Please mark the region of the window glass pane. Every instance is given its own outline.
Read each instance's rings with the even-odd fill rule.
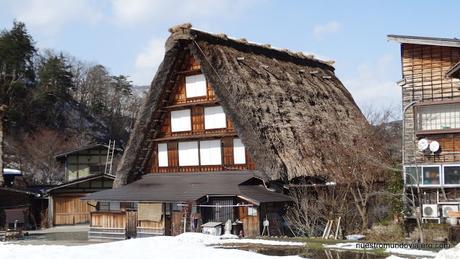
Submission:
[[[444,184],[456,184],[460,185],[460,166],[445,166],[444,169]]]
[[[215,106],[211,107],[205,107],[204,111],[205,115],[205,129],[211,129],[226,128],[226,117],[224,112],[221,106]]]
[[[183,110],[171,111],[171,131],[174,132],[185,131],[189,131],[191,130],[191,126],[190,109],[187,109]]]
[[[100,211],[109,211],[109,204],[111,203],[107,202],[99,202],[98,205],[99,208],[97,209]]]
[[[456,104],[447,104],[443,105],[422,106],[418,108],[417,113],[417,126],[418,130],[438,130],[456,128],[460,128],[460,105]]]
[[[245,152],[245,148],[242,142],[241,143],[241,139],[234,139],[233,142],[233,150],[234,160],[234,164],[245,164],[246,162]]]
[[[120,202],[110,202],[110,211],[120,211]]]
[[[426,185],[436,185],[440,184],[439,176],[440,177],[439,167],[423,167],[423,184]]]
[[[161,167],[167,167],[168,165],[168,155],[167,144],[165,143],[160,143],[162,144],[158,144],[158,165]]]
[[[195,97],[206,96],[206,80],[203,74],[198,74],[200,75],[187,76],[186,79],[186,97],[189,98]]]
[[[200,141],[200,157],[201,165],[220,165],[222,164],[221,159],[221,144],[220,140],[210,140],[208,141]]]
[[[179,166],[194,166],[199,165],[198,154],[198,142],[194,141],[195,142],[179,142],[178,146],[179,150]]]
[[[414,167],[405,167],[406,180],[406,184],[409,185],[416,185],[417,183],[417,177],[416,168]],[[418,180],[421,181],[422,177],[420,168],[418,168]]]

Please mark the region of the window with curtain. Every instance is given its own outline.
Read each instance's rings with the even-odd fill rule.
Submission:
[[[423,172],[423,185],[439,185],[440,183],[440,168],[437,166],[424,166],[422,170]]]

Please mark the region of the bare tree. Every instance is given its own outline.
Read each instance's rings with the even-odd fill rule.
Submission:
[[[42,130],[40,131],[26,136],[15,152],[21,156],[19,157],[22,171],[24,171],[25,177],[28,182],[36,184],[58,184],[64,182],[64,170],[56,160],[55,155],[64,151],[75,148],[79,145],[80,137],[70,137],[53,130]]]

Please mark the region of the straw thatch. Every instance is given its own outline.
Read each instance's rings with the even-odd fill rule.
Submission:
[[[169,85],[174,85],[177,74],[180,70],[181,61],[189,52],[200,63],[202,71],[213,86],[224,110],[235,125],[235,129],[255,161],[258,170],[264,172],[268,178],[287,180],[301,176],[317,176],[327,172],[332,173],[330,167],[326,168],[328,158],[324,154],[340,154],[341,150],[330,152],[322,152],[323,143],[330,143],[339,139],[343,142],[353,145],[354,139],[359,137],[361,128],[368,127],[365,119],[350,94],[334,74],[334,69],[329,62],[324,62],[302,54],[272,48],[267,45],[257,45],[244,40],[235,40],[221,34],[212,34],[192,29],[190,25],[181,25],[170,29],[171,34],[166,43],[165,57],[156,74],[146,101],[132,133],[118,170],[115,186],[119,186],[132,181],[143,171],[151,154],[150,140],[156,136],[161,116],[161,101],[168,93]]]

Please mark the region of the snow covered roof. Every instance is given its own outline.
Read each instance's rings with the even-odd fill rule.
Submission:
[[[4,168],[3,171],[3,175],[19,176],[22,175],[21,171],[17,169],[8,168]]]

